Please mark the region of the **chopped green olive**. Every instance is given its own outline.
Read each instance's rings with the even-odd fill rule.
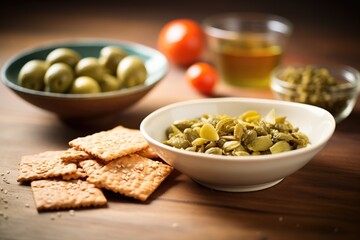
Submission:
[[[167,139],[164,144],[194,152],[200,152],[209,154],[239,156],[252,156],[278,153],[297,149],[305,147],[310,143],[308,137],[304,134],[300,132],[298,128],[294,128],[290,122],[283,116],[277,117],[273,109],[262,119],[261,115],[255,111],[248,111],[237,117],[231,117],[224,115],[218,115],[204,114],[198,118],[181,120],[173,123],[166,131]]]
[[[314,105],[326,109],[335,116],[336,116],[345,109],[351,96],[344,94],[338,94],[342,87],[341,82],[331,75],[328,69],[310,65],[299,67],[290,66],[284,69],[284,71],[279,75],[279,79],[288,83],[293,86],[282,93],[282,97],[286,100]]]

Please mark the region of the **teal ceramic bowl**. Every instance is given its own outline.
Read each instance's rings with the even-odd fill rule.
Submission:
[[[1,78],[3,83],[20,97],[29,103],[40,108],[54,113],[64,119],[84,119],[94,117],[108,116],[112,114],[118,113],[134,104],[142,98],[162,80],[168,71],[169,65],[165,56],[155,49],[136,43],[120,41],[99,39],[87,39],[85,40],[75,40],[63,42],[52,43],[33,48],[20,53],[10,59],[6,62],[1,70]],[[46,56],[53,50],[57,48],[64,47],[72,49],[78,52],[81,57],[98,57],[101,49],[107,45],[117,46],[123,49],[130,55],[135,55],[141,58],[144,62],[148,73],[148,77],[143,85],[133,87],[109,92],[86,94],[53,93],[28,89],[17,84],[18,74],[23,65],[30,60],[35,59],[40,59],[45,60]]]

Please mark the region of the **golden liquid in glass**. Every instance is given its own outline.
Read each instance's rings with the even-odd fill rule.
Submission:
[[[234,41],[224,40],[220,42],[220,46],[218,49],[214,49],[214,59],[217,65],[221,77],[228,83],[235,86],[252,87],[269,87],[270,77],[271,72],[280,62],[282,51],[281,47],[275,44],[271,44],[267,42],[252,38]]]

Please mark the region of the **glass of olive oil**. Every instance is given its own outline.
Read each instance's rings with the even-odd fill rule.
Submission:
[[[281,17],[273,15],[249,13],[240,13],[238,14],[227,14],[210,17],[204,21],[204,27],[207,37],[207,42],[210,55],[222,79],[230,85],[242,87],[269,87],[271,71],[280,64],[286,42],[292,31],[292,26],[289,21]]]

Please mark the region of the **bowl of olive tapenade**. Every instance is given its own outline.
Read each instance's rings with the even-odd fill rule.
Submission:
[[[274,94],[277,99],[296,102],[318,106],[330,112],[334,117],[337,123],[340,122],[349,116],[356,102],[357,97],[360,90],[360,75],[358,71],[351,67],[332,64],[333,65],[297,64],[292,65],[281,66],[274,70],[272,74],[271,84],[271,88]]]
[[[323,149],[335,130],[335,120],[329,112],[316,106],[276,100],[244,98],[213,98],[185,101],[165,106],[149,114],[141,123],[140,130],[151,147],[164,161],[202,185],[219,190],[233,192],[239,192],[254,191],[268,188],[275,185],[307,164],[317,153]]]
[[[53,112],[61,118],[68,120],[83,120],[108,116],[120,112],[124,109],[129,107],[146,95],[166,74],[168,70],[168,63],[164,55],[152,48],[132,42],[103,39],[76,39],[73,40],[51,43],[25,50],[8,60],[4,65],[1,71],[2,82],[24,100],[42,109]]]

